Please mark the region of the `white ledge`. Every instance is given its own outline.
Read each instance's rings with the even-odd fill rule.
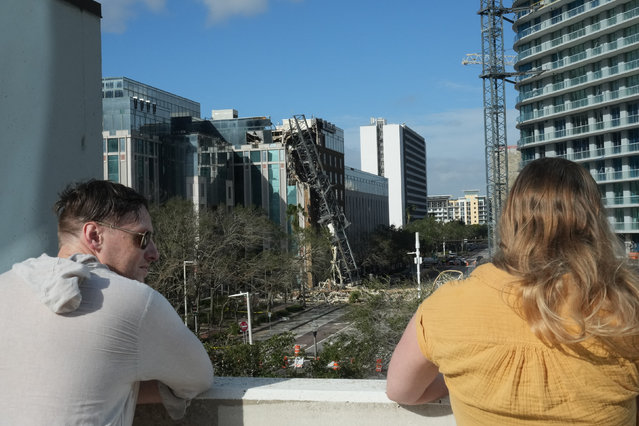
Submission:
[[[319,426],[332,425],[367,426],[400,424],[408,426],[451,426],[455,424],[448,398],[418,406],[401,406],[387,398],[385,392],[386,380],[256,378],[238,377],[216,377],[212,388],[195,399],[190,406],[184,419],[176,423],[170,420],[161,406],[138,406],[134,426],[157,425],[214,425],[237,426],[285,426],[290,425]]]

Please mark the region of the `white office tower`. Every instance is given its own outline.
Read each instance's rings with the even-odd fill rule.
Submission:
[[[382,118],[371,118],[371,125],[360,127],[361,170],[388,178],[389,216],[389,223],[397,228],[402,227],[410,221],[422,218],[427,214],[426,144],[424,138],[405,125],[389,124]]]
[[[517,53],[515,70],[529,73],[520,77],[516,86],[519,92],[517,107],[519,111],[518,127],[522,133],[519,143],[523,165],[538,157],[559,156],[578,162],[589,170],[599,185],[613,229],[625,240],[628,251],[636,251],[636,244],[639,239],[639,1],[608,0],[580,1],[561,0],[536,2],[514,0],[513,8],[526,8],[517,14],[513,27],[516,33],[514,48]]]

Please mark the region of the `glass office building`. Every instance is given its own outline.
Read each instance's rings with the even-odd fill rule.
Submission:
[[[104,178],[116,182],[132,187],[151,200],[157,201],[177,195],[184,195],[185,155],[185,146],[173,143],[170,137],[171,131],[171,119],[177,117],[200,117],[199,103],[124,77],[102,78],[103,132]]]
[[[521,135],[518,145],[524,165],[537,157],[558,156],[578,162],[588,169],[599,185],[611,225],[626,243],[627,249],[634,251],[639,240],[639,2],[635,0],[580,0],[532,1],[515,0],[512,7],[524,9],[517,14],[513,27],[516,33],[514,47],[517,54],[515,70],[527,73],[520,76],[516,87],[519,92],[516,106],[519,111],[518,125]]]

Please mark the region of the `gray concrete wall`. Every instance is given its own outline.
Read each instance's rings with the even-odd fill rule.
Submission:
[[[51,208],[59,192],[70,182],[91,177],[101,178],[102,174],[101,101],[101,60],[100,17],[94,13],[101,5],[87,0],[1,0],[0,5],[0,25],[2,36],[0,47],[0,229],[0,272],[7,270],[14,262],[46,252],[53,255],[57,254],[56,220]],[[90,6],[88,11],[83,5]]]

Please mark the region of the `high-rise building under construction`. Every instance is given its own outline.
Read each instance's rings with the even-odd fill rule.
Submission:
[[[513,5],[516,15],[513,26],[515,33],[514,49],[517,53],[515,70],[522,73],[516,85],[519,92],[517,107],[519,111],[518,126],[521,133],[519,144],[523,165],[537,158],[557,156],[578,162],[588,169],[598,184],[613,228],[624,240],[629,251],[636,251],[639,240],[639,1],[608,0],[576,1],[565,0],[541,1],[514,0]]]

